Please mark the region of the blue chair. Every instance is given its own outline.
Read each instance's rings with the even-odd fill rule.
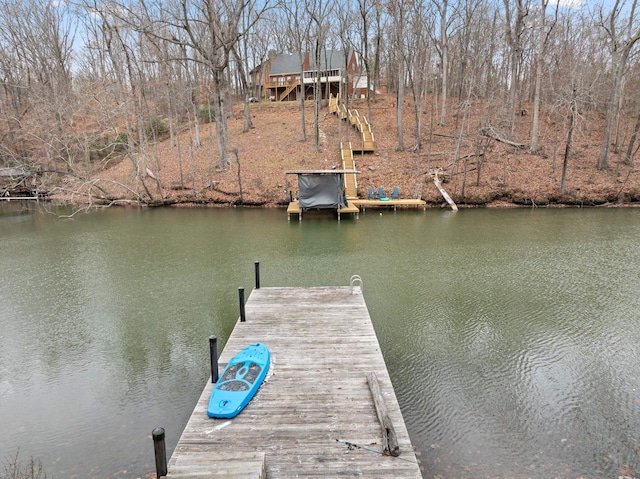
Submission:
[[[373,187],[370,187],[368,193],[368,199],[375,199],[375,191]]]
[[[391,198],[395,200],[399,200],[400,198],[399,190],[398,187],[394,187],[393,192],[392,190]]]
[[[378,188],[378,199],[382,201],[388,201],[389,199],[386,195],[383,188],[379,187],[381,188]]]

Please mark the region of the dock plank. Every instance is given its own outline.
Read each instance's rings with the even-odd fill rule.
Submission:
[[[422,478],[419,466],[411,444],[360,287],[313,287],[309,288],[260,288],[252,292],[245,306],[246,322],[238,321],[220,357],[221,370],[236,353],[250,343],[260,341],[270,348],[272,359],[270,370],[258,393],[241,414],[232,419],[212,419],[207,417],[206,411],[213,384],[208,382],[169,462],[168,478],[205,477],[225,477],[233,471],[243,471],[243,463],[257,471],[253,477],[263,477],[259,466],[263,463],[267,478],[317,477]],[[377,449],[381,448],[382,432],[365,374],[376,371],[390,417],[397,431],[401,455],[397,458],[361,449],[348,449],[339,439]]]

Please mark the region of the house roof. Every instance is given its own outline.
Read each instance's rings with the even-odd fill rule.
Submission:
[[[345,60],[343,52],[340,50],[323,50],[320,54],[320,70],[332,70],[344,68],[345,64]],[[310,68],[315,70],[315,58],[310,53]]]
[[[300,57],[298,53],[281,53],[276,55],[271,67],[270,75],[294,74],[300,72]],[[334,70],[344,68],[345,64],[344,55],[341,50],[322,50],[320,60],[320,70]],[[312,54],[309,54],[310,66],[310,70],[316,70],[315,59]]]
[[[299,55],[297,53],[293,54],[289,53],[281,53],[276,55],[271,67],[270,75],[276,75],[292,73],[299,73],[301,68]]]

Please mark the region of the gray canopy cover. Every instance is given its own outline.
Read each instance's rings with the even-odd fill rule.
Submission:
[[[299,196],[299,206],[302,208],[328,208],[337,209],[343,204],[344,200],[342,189],[342,174],[322,175],[306,175],[298,174]]]

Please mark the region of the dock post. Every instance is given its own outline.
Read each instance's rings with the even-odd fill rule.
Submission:
[[[256,289],[260,289],[260,270],[259,265],[260,267],[260,263],[259,261],[255,261],[255,287]]]
[[[240,315],[240,319],[241,323],[246,321],[245,308],[244,289],[245,288],[242,287],[238,288],[239,292],[239,297]]]
[[[209,337],[210,352],[211,368],[212,379],[212,383],[216,383],[219,377],[218,364],[217,341],[217,336],[213,335]]]
[[[154,443],[154,447],[156,468],[157,478],[159,478],[167,475],[167,462],[166,453],[165,436],[165,432],[164,428],[159,427],[152,430],[152,435]]]

